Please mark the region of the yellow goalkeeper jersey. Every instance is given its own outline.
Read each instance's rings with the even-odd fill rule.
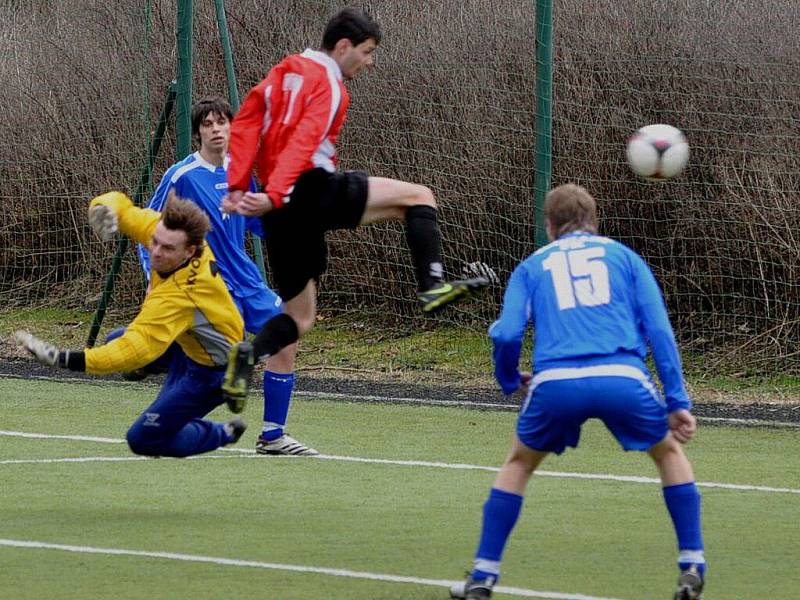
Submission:
[[[216,266],[213,253],[205,243],[202,254],[191,259],[188,264],[163,278],[154,270],[151,275],[151,288],[142,305],[140,311],[123,335],[103,346],[85,350],[86,368],[87,373],[100,374],[132,370],[145,366],[163,354],[175,340],[190,359],[204,366],[224,366],[227,362],[227,355],[232,345],[242,340],[244,336],[243,320]],[[90,206],[103,205],[111,207],[117,214],[120,231],[137,242],[148,245],[161,216],[160,212],[136,207],[124,193],[110,192],[92,199]]]

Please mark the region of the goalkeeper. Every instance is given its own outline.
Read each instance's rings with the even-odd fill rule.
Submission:
[[[162,213],[134,207],[129,198],[120,192],[110,192],[92,199],[89,210],[89,222],[102,239],[110,239],[118,229],[136,241],[149,247],[152,263],[151,290],[144,300],[139,313],[123,334],[104,346],[76,351],[62,350],[25,332],[16,332],[17,339],[40,363],[100,375],[133,370],[145,366],[164,353],[174,341],[184,350],[171,364],[163,385],[156,399],[136,420],[127,433],[127,441],[133,453],[151,456],[185,457],[210,451],[237,441],[247,428],[241,419],[235,418],[224,425],[202,418],[226,400],[233,404],[246,391],[253,365],[252,348],[242,341],[244,333],[243,321],[216,266],[214,256],[204,241],[210,222],[204,211],[191,202],[171,197]],[[235,346],[241,359],[229,365],[230,379],[239,387],[223,391],[222,386],[229,354]]]

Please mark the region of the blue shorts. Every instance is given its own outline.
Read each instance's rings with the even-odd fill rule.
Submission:
[[[246,295],[240,296],[232,294],[233,299],[237,306],[243,318],[245,325],[245,330],[250,333],[257,334],[267,321],[283,312],[282,305],[282,299],[272,290],[265,286]]]
[[[546,369],[534,375],[529,394],[517,420],[517,435],[522,443],[536,450],[561,454],[567,446],[577,448],[582,424],[589,418],[598,418],[602,421],[625,450],[645,451],[665,438],[668,431],[666,406],[648,373],[630,365],[611,364],[587,367]]]
[[[221,389],[225,368],[198,365],[182,353],[173,357],[164,382],[156,399],[137,419],[129,429],[126,438],[132,451],[140,455],[184,457],[214,450],[228,442],[222,425],[202,418],[224,402]]]

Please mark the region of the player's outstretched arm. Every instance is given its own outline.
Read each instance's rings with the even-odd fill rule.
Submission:
[[[43,364],[50,366],[56,366],[64,368],[70,368],[75,365],[76,360],[82,360],[82,352],[80,354],[81,358],[77,358],[77,354],[71,352],[67,350],[61,350],[51,343],[36,337],[26,331],[17,331],[15,334],[15,340],[19,345],[30,353],[34,359]],[[76,370],[84,370],[82,369],[73,369]]]
[[[161,217],[160,213],[153,210],[135,207],[129,197],[122,192],[112,191],[93,198],[90,203],[88,217],[89,223],[102,239],[107,240],[112,239],[118,230],[134,240],[142,244],[149,244],[156,226]]]
[[[90,349],[72,350],[62,349],[25,331],[16,331],[15,341],[37,361],[45,365],[98,375],[129,371],[145,366],[163,354],[181,330],[182,325],[167,309],[163,314],[164,323],[151,323],[149,328],[142,323],[141,314],[127,329],[125,334],[105,345]]]

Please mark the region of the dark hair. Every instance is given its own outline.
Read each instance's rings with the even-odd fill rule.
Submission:
[[[596,234],[598,230],[596,204],[594,199],[584,187],[574,184],[565,184],[552,189],[546,196],[544,209],[546,218],[551,227],[554,239],[573,231],[581,230]]]
[[[328,51],[332,50],[340,39],[349,39],[354,45],[358,45],[369,39],[374,39],[377,44],[381,39],[381,33],[379,25],[367,14],[360,10],[352,8],[345,8],[330,19],[325,28],[322,40],[322,48]]]
[[[167,229],[184,231],[187,237],[187,246],[193,245],[197,246],[194,256],[199,257],[202,252],[205,236],[211,228],[209,219],[205,211],[192,201],[178,198],[175,192],[171,190],[162,213],[161,221]]]
[[[224,98],[218,97],[208,97],[200,100],[193,104],[191,110],[191,114],[192,134],[195,136],[199,135],[199,126],[209,113],[214,113],[227,117],[229,121],[233,119],[233,112],[231,106]]]

